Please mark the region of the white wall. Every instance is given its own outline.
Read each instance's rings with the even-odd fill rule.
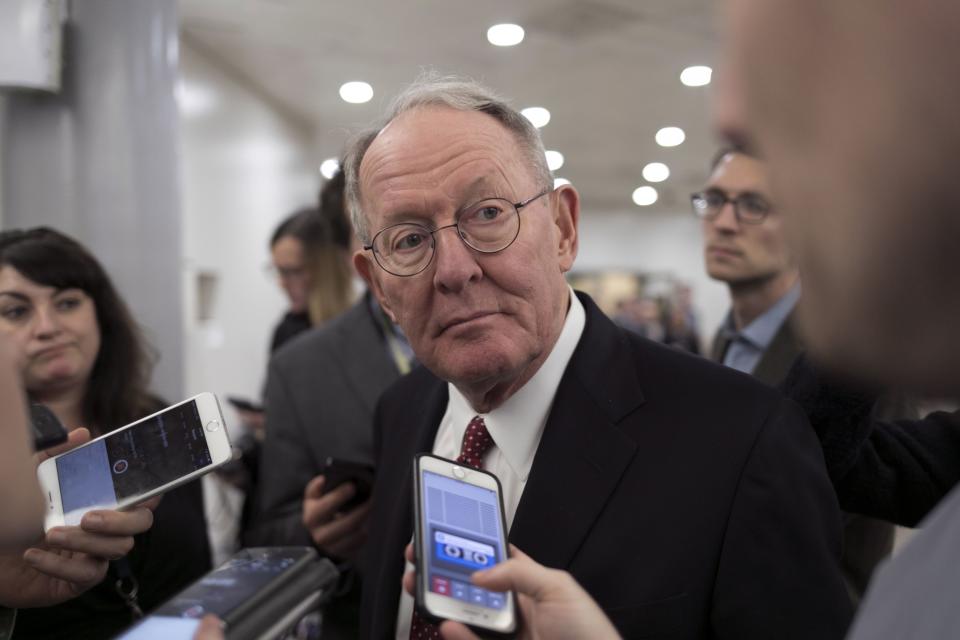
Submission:
[[[689,212],[669,213],[649,213],[640,209],[632,211],[600,214],[584,211],[580,221],[580,250],[574,267],[575,271],[616,270],[669,273],[692,286],[694,304],[700,319],[700,331],[707,340],[711,339],[729,307],[729,296],[726,287],[708,278],[704,268],[700,222]]]
[[[181,37],[180,66],[181,151],[186,333],[184,385],[187,392],[213,391],[221,396],[238,395],[258,400],[265,375],[270,333],[285,309],[285,300],[276,284],[263,270],[269,259],[268,240],[276,224],[294,208],[315,202],[319,176],[311,150],[314,133],[278,110],[249,85]],[[209,321],[199,321],[197,276],[202,273],[212,274],[216,280]],[[228,423],[232,423],[232,411],[224,405]]]

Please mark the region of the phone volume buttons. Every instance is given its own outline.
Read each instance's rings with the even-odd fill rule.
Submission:
[[[215,420],[210,420],[206,425],[206,430],[210,432],[216,432],[220,427],[219,421]]]

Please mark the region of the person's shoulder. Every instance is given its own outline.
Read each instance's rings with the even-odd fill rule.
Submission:
[[[351,335],[355,335],[368,330],[372,335],[376,330],[365,303],[363,298],[343,313],[320,326],[312,328],[297,335],[281,346],[271,357],[271,366],[281,369],[296,368],[305,364],[314,366],[319,355],[334,349],[345,347]]]

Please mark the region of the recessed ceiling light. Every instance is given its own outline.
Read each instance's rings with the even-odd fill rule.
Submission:
[[[680,127],[663,127],[657,132],[655,137],[657,144],[663,147],[674,147],[682,144],[685,140],[685,133]]]
[[[709,85],[712,78],[712,69],[707,66],[692,66],[684,69],[681,73],[680,78],[682,83],[689,87],[697,87]]]
[[[642,174],[645,180],[656,183],[665,181],[669,177],[670,173],[669,168],[664,163],[657,162],[647,164],[643,169]]]
[[[353,81],[343,84],[340,88],[339,93],[342,99],[348,103],[359,104],[368,102],[373,96],[373,89],[368,83],[359,81]]]
[[[556,189],[562,186],[571,184],[571,183],[568,179],[562,178],[556,178],[554,181],[554,189]]]
[[[658,194],[655,188],[650,186],[643,186],[634,190],[632,196],[633,202],[639,206],[648,206],[654,204],[658,198]]]
[[[530,107],[522,110],[521,114],[525,117],[537,128],[541,128],[545,126],[550,122],[551,114],[546,108],[540,107]]]
[[[320,167],[320,171],[323,177],[328,180],[332,179],[339,169],[339,161],[335,158],[328,158],[321,163]]]
[[[548,167],[551,171],[555,171],[562,167],[564,163],[564,156],[560,152],[553,150],[547,150],[545,153]]]
[[[516,45],[522,42],[525,34],[523,28],[518,25],[506,23],[507,24],[498,24],[493,26],[488,29],[487,34],[488,41],[495,46],[507,47]]]

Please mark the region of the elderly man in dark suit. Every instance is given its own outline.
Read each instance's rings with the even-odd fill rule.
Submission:
[[[386,392],[378,406],[375,427],[378,471],[366,548],[361,638],[432,637],[437,631],[415,614],[411,597],[400,592],[404,547],[412,537],[411,464],[416,451],[456,458],[469,423],[481,426],[492,442],[482,466],[501,478],[510,540],[543,564],[568,569],[608,613],[626,637],[730,638],[836,638],[842,636],[851,613],[839,568],[839,512],[814,434],[797,408],[772,390],[743,375],[620,331],[585,295],[573,293],[563,278],[577,255],[578,192],[569,184],[554,189],[537,130],[484,87],[467,82],[424,80],[399,96],[384,126],[357,138],[346,161],[348,202],[363,249],[354,262],[385,310],[403,329],[422,365]]]

